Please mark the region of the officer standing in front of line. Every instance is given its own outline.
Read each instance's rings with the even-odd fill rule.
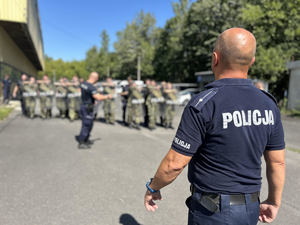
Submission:
[[[147,184],[147,191],[144,199],[145,207],[150,211],[154,211],[158,208],[153,200],[160,200],[161,196],[159,190],[172,182],[189,162],[188,178],[191,184],[191,195],[186,202],[189,209],[188,225],[208,225],[206,224],[221,225],[227,224],[234,225],[256,225],[258,220],[269,223],[273,221],[276,217],[280,206],[285,176],[285,151],[284,134],[280,117],[280,113],[275,100],[271,95],[256,88],[247,77],[248,70],[255,60],[256,41],[254,35],[242,28],[233,28],[225,31],[218,37],[212,56],[212,68],[216,80],[207,86],[208,89],[193,97],[183,112],[180,124],[170,150],[162,162],[154,177]],[[260,204],[259,195],[261,184],[261,158],[264,154],[269,189],[268,198]]]
[[[81,101],[80,111],[82,122],[81,130],[79,135],[75,137],[78,143],[79,143],[78,148],[81,149],[86,149],[90,148],[93,143],[94,142],[89,139],[90,133],[93,127],[94,115],[94,106],[95,100],[101,101],[103,100],[112,98],[112,96],[110,95],[105,96],[97,93],[97,88],[93,85],[98,81],[99,77],[99,76],[97,72],[92,72],[89,76],[88,80],[85,82],[80,83],[82,103]]]

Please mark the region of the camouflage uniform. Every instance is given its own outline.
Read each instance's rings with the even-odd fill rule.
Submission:
[[[66,88],[62,86],[58,86],[56,89],[56,107],[58,108],[60,115],[61,118],[65,118],[66,117],[67,105],[67,90]]]
[[[40,99],[40,103],[41,115],[43,119],[51,117],[52,101],[52,97],[53,99],[54,93],[53,88],[51,84],[47,84],[43,83],[39,85]]]
[[[31,118],[34,118],[35,112],[36,102],[37,92],[37,88],[38,90],[37,84],[24,84],[23,89],[23,97],[25,104],[26,115]]]
[[[146,103],[148,109],[149,121],[148,126],[150,129],[154,129],[156,125],[157,116],[159,113],[159,105],[163,100],[162,96],[159,90],[156,89],[151,87],[150,92],[147,98]]]
[[[68,115],[69,113],[69,119],[72,121],[78,118],[78,113],[80,108],[81,96],[81,92],[79,86],[73,85],[71,86],[69,86],[68,91],[69,91],[68,96],[68,106],[69,110]]]
[[[115,101],[114,97],[115,91],[113,86],[105,86],[103,90],[103,94],[105,95],[109,95],[109,94],[113,95],[113,98],[111,99],[106,99],[103,104],[104,115],[106,123],[109,123],[114,124],[115,122]]]
[[[142,105],[144,103],[144,99],[142,95],[139,90],[135,87],[131,86],[128,91],[129,92],[128,97],[127,110],[127,117],[129,126],[132,126],[138,128],[139,125],[141,121]]]
[[[173,119],[175,115],[175,106],[177,102],[175,101],[177,100],[176,96],[174,92],[168,92],[170,93],[165,93],[165,99],[166,97],[165,104],[165,114],[164,123],[164,127],[169,128],[173,128],[172,125]]]

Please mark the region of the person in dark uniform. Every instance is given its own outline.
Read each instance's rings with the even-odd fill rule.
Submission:
[[[93,111],[94,107],[95,100],[101,101],[107,99],[109,99],[113,96],[109,95],[102,95],[98,93],[96,88],[94,85],[98,80],[99,76],[97,72],[92,72],[89,76],[88,80],[86,82],[82,82],[80,85],[81,91],[81,95],[82,103],[81,101],[80,111],[82,122],[81,130],[79,135],[75,137],[79,144],[78,147],[80,149],[86,149],[90,148],[93,143],[89,138],[90,137],[90,133],[93,127],[94,113]]]
[[[11,80],[9,75],[7,73],[2,81],[3,95],[3,104],[8,104],[9,102],[10,96],[11,84]]]
[[[256,41],[254,36],[246,30],[241,28],[232,28],[223,32],[217,40],[212,58],[212,68],[216,80],[208,85],[206,90],[194,96],[184,110],[178,129],[170,150],[163,160],[154,177],[146,184],[147,190],[144,199],[145,208],[150,211],[155,211],[158,207],[154,201],[162,199],[159,190],[174,181],[187,164],[189,164],[188,177],[191,187],[191,195],[186,202],[189,209],[188,225],[208,225],[256,225],[259,220],[263,222],[271,222],[275,219],[280,206],[285,177],[284,140],[284,134],[280,117],[280,113],[275,100],[270,94],[257,89],[247,77],[248,70],[255,60]],[[269,189],[268,198],[260,204],[259,195],[261,184],[261,158],[264,154]]]
[[[13,92],[13,96],[14,98],[18,97],[20,101],[22,112],[22,113],[25,117],[26,113],[26,109],[25,102],[23,96],[24,89],[24,85],[27,81],[27,76],[26,74],[22,74],[21,76],[21,80],[18,81],[16,86],[15,87]]]

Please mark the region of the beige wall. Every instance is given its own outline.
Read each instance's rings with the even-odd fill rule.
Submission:
[[[35,47],[35,51],[36,51],[40,62],[43,68],[44,68],[43,48],[43,44],[41,28],[40,21],[39,13],[37,7],[37,0],[29,0],[28,3],[28,7],[27,12],[28,16],[27,21],[27,25],[32,39]]]
[[[27,22],[27,0],[0,0],[0,20],[16,22],[25,23]]]
[[[43,44],[42,36],[41,32],[40,19],[38,9],[38,4],[37,0],[0,0],[0,21],[14,22],[19,23],[26,24],[30,35],[30,39],[32,40],[34,46],[34,50],[38,56],[41,66],[44,67]]]
[[[18,47],[14,42],[8,35],[4,29],[0,26],[0,62],[4,62],[9,64],[24,72],[32,75],[36,75],[37,74],[37,70]]]

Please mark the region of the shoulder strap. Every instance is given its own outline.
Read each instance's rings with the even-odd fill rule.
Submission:
[[[191,100],[190,105],[192,107],[199,111],[203,108],[206,103],[214,96],[215,96],[218,91],[218,88],[212,88],[201,92],[198,94]]]
[[[264,90],[261,90],[262,92],[274,101],[277,106],[278,104],[276,98],[271,94],[268,92]]]

